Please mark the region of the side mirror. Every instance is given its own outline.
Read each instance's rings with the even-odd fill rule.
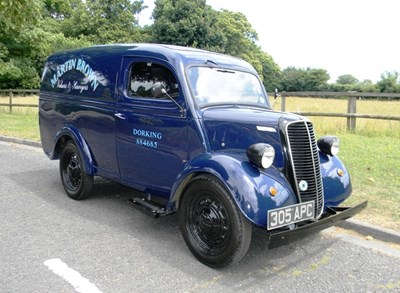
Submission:
[[[186,112],[184,108],[173,98],[170,96],[165,88],[164,84],[161,82],[155,82],[152,87],[152,96],[155,98],[160,98],[165,95],[166,96],[180,109],[181,116],[184,116],[185,112]]]
[[[163,83],[159,82],[155,82],[152,87],[151,91],[154,98],[160,98],[164,95],[165,91],[165,87]]]

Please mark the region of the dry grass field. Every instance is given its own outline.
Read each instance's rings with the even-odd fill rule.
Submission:
[[[341,150],[339,155],[347,167],[351,175],[353,186],[353,193],[351,197],[345,204],[353,205],[366,199],[370,202],[368,208],[362,213],[356,216],[357,219],[400,231],[400,121],[357,119],[356,129],[355,133],[347,133],[346,128],[346,118],[320,117],[309,117],[314,124],[318,136],[329,134],[340,136],[341,141]],[[0,106],[0,135],[18,137],[38,141],[40,140],[38,122],[37,108],[14,108],[11,115],[7,106]],[[286,101],[286,111],[301,112],[346,113],[347,109],[347,100],[341,100],[310,98],[294,98],[288,97]],[[357,114],[368,114],[400,116],[400,101],[366,100],[357,100]],[[13,103],[18,104],[38,104],[38,96],[29,96],[27,97],[14,98]],[[280,98],[276,100],[271,99],[274,110],[280,110]],[[0,97],[0,103],[8,103],[8,97]]]
[[[333,113],[347,113],[347,99],[330,99],[295,97],[288,97],[286,100],[286,111],[291,112],[310,112]],[[357,118],[356,125],[356,133],[371,136],[387,136],[400,138],[400,121],[394,121],[370,119]],[[374,100],[357,100],[357,114],[368,114],[394,116],[400,117],[400,101]],[[321,134],[346,132],[346,118],[336,117],[318,117],[314,116],[309,118],[313,123],[317,133]],[[272,100],[273,109],[279,111],[281,107],[281,99]]]

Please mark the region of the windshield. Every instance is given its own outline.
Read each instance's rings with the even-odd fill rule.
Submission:
[[[261,84],[257,77],[253,74],[239,71],[228,70],[219,68],[201,67],[190,67],[188,70],[189,83],[195,100],[199,107],[203,107],[212,104],[242,104],[266,107],[269,106]]]

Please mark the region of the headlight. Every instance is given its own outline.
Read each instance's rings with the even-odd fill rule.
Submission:
[[[318,148],[324,153],[333,156],[337,155],[339,151],[339,146],[340,142],[339,138],[338,138],[334,136],[323,136],[325,137],[321,137],[318,141]]]
[[[250,161],[251,162],[255,164],[257,166],[263,168],[267,168],[271,166],[274,160],[275,156],[275,151],[273,147],[271,145],[263,143],[252,144],[247,150],[246,153]]]

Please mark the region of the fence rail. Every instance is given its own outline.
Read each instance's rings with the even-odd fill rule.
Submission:
[[[0,94],[6,94],[10,95],[15,94],[24,94],[22,95],[31,94],[38,94],[39,92],[39,90],[37,89],[11,89],[1,90],[0,88]]]
[[[400,116],[373,115],[371,114],[356,114],[357,104],[357,99],[362,98],[375,98],[400,99],[400,93],[373,93],[351,92],[281,92],[276,95],[281,97],[281,111],[286,111],[286,99],[289,97],[304,97],[327,98],[347,98],[348,102],[347,109],[347,113],[331,113],[309,112],[292,112],[294,113],[306,116],[333,117],[340,117],[347,118],[347,129],[353,132],[356,128],[356,118],[387,120],[396,121],[400,121]],[[11,113],[13,107],[38,107],[34,104],[17,104],[13,103],[14,94],[18,96],[23,95],[32,94],[37,95],[40,90],[10,89],[8,90],[0,90],[0,95],[4,95],[8,96],[8,103],[0,103],[0,106],[4,106],[9,107],[9,112]]]
[[[344,97],[369,98],[383,98],[396,99],[400,99],[400,93],[377,93],[371,92],[367,93],[361,92],[327,92],[317,91],[291,92],[287,92],[283,91],[285,92],[279,92],[278,94],[283,97],[336,97],[336,98],[340,97]]]
[[[0,103],[0,106],[4,106],[9,107],[9,112],[12,113],[13,107],[38,107],[37,105],[33,104],[14,104],[13,102],[14,94],[19,95],[17,96],[23,95],[21,96],[30,95],[38,95],[39,91],[40,90],[34,89],[9,89],[5,90],[0,90],[0,95],[7,95],[8,97],[8,103]]]
[[[387,120],[396,121],[400,121],[400,116],[373,115],[369,114],[356,114],[357,104],[357,99],[362,98],[379,98],[396,99],[400,99],[400,93],[373,93],[351,92],[282,92],[276,95],[281,97],[281,111],[286,111],[286,97],[304,97],[327,98],[347,98],[348,102],[347,107],[347,113],[330,113],[308,112],[292,112],[301,115],[308,116],[331,117],[340,117],[347,118],[347,130],[351,131],[355,131],[356,127],[356,118],[372,119]]]

